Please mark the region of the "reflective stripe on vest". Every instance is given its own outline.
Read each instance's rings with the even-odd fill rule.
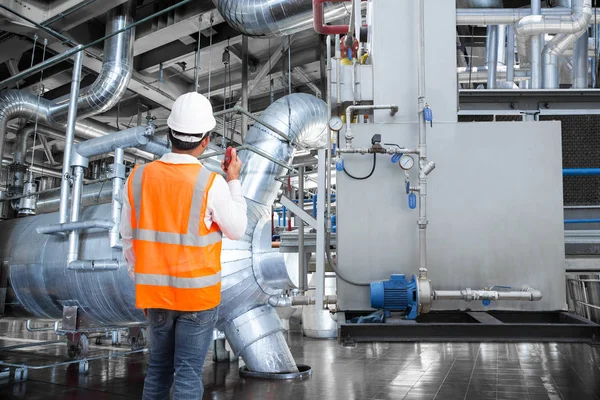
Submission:
[[[184,289],[199,289],[217,285],[221,280],[221,272],[213,275],[195,278],[186,278],[174,277],[169,275],[149,274],[142,274],[136,273],[135,278],[136,284],[159,286],[165,286]]]

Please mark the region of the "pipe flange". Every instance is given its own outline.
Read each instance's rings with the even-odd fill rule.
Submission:
[[[419,274],[417,280],[416,279],[417,284],[419,307],[418,311],[421,314],[429,313],[431,311],[431,307],[433,296],[433,291],[432,287],[431,282],[428,278],[427,271],[424,267],[419,270]]]
[[[240,377],[273,380],[300,380],[307,379],[312,376],[312,369],[309,365],[298,364],[297,367],[300,372],[286,372],[280,373],[258,372],[251,371],[245,366],[240,367],[239,372]]]

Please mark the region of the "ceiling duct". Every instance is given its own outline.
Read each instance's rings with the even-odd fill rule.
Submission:
[[[257,37],[268,37],[289,35],[298,32],[313,28],[313,11],[312,0],[213,0],[213,2],[224,19],[235,29],[248,36]],[[350,15],[348,3],[327,3],[324,12],[325,20],[330,21]]]
[[[107,111],[115,105],[125,92],[129,83],[132,73],[133,57],[133,44],[135,37],[135,30],[131,29],[113,36],[105,41],[103,63],[101,70],[95,82],[81,92],[78,102],[77,117],[81,119]],[[66,126],[69,96],[67,95],[51,101],[37,96],[25,90],[7,90],[0,93],[0,156],[4,155],[4,143],[8,122],[16,118],[39,119],[39,123],[60,129]],[[134,19],[136,0],[132,0],[108,12],[106,33],[110,34],[133,23]],[[78,123],[75,131],[76,135],[83,137],[96,137],[106,135],[106,129],[104,125],[87,122],[82,125]]]

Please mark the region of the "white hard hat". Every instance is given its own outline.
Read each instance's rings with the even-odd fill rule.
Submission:
[[[188,135],[197,135],[201,137],[214,129],[216,125],[216,121],[213,115],[213,109],[209,100],[201,94],[196,92],[191,92],[180,96],[174,103],[169,117],[166,124],[173,130]]]

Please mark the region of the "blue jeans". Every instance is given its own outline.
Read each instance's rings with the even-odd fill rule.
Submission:
[[[147,374],[144,385],[143,400],[169,399],[171,388],[174,382],[173,399],[201,399],[204,391],[202,380],[203,367],[212,338],[213,330],[218,318],[218,307],[209,310],[197,312],[182,312],[160,309],[148,309],[148,313],[150,348],[150,358]]]

